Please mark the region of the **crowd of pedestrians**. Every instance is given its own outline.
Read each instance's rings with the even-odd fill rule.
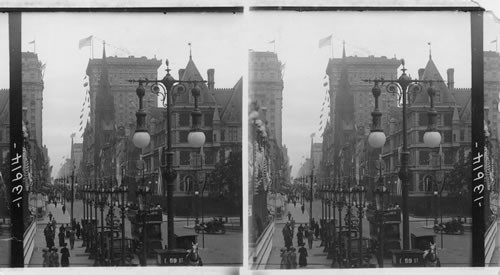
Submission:
[[[320,234],[320,225],[312,217],[310,224],[300,224],[297,228],[297,232],[295,235],[295,220],[289,211],[287,215],[288,219],[282,231],[285,247],[280,250],[281,251],[280,255],[281,259],[280,269],[296,269],[297,267],[306,267],[307,265],[308,250],[312,249],[314,239],[318,239]],[[293,239],[296,236],[298,250],[293,245]],[[295,201],[293,201],[294,207],[297,207]],[[297,251],[299,256],[297,263]],[[304,208],[303,204],[300,208]],[[306,249],[306,243],[307,241],[307,248]]]
[[[74,219],[71,224],[60,224],[59,226],[51,211],[48,215],[49,220],[44,230],[44,234],[46,243],[46,248],[42,249],[43,267],[70,267],[70,250],[74,249],[75,240],[80,239],[82,231],[81,224]],[[58,243],[59,249],[55,246],[55,239],[57,230]],[[65,240],[69,240],[70,249],[67,249],[68,244]],[[53,206],[57,207],[57,202],[55,201]],[[63,212],[65,210],[63,204]]]

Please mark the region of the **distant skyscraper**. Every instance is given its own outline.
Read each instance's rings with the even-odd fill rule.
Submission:
[[[275,52],[255,52],[251,51],[249,54],[249,97],[252,102],[257,102],[261,109],[266,108],[266,111],[261,113],[265,114],[268,125],[269,133],[271,138],[275,138],[278,145],[282,146],[282,127],[283,87],[282,71],[283,65]]]
[[[129,129],[131,124],[135,125],[136,121],[135,113],[138,109],[138,98],[136,94],[137,83],[129,83],[127,80],[143,78],[153,79],[157,79],[157,73],[158,69],[161,64],[160,60],[143,57],[138,58],[132,56],[128,57],[106,57],[108,79],[109,83],[110,93],[113,97],[115,125],[118,127],[122,126]],[[95,125],[96,98],[103,65],[103,59],[90,59],[87,68],[87,75],[89,76],[90,94],[90,111],[91,125]],[[147,91],[143,99],[144,108],[157,107],[157,96]]]
[[[36,140],[36,144],[41,147],[43,145],[42,134],[43,124],[42,126],[43,111],[43,92],[44,88],[43,75],[43,66],[36,53],[28,52],[22,52],[22,87],[23,107],[26,108],[26,117],[23,119],[27,122],[27,126],[30,138]]]

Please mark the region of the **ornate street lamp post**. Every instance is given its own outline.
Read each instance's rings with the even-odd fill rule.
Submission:
[[[142,185],[138,187],[136,193],[138,197],[139,205],[139,215],[142,221],[142,229],[143,239],[142,256],[141,265],[147,266],[148,245],[147,244],[148,240],[147,231],[146,224],[147,226],[147,216],[149,211],[148,206],[148,197],[151,193],[149,186]]]
[[[382,183],[380,178],[380,185],[373,191],[375,199],[376,212],[376,216],[379,222],[378,233],[378,240],[379,246],[378,257],[379,267],[383,267],[384,263],[384,219],[385,203],[385,199],[389,193],[387,189]]]
[[[375,107],[372,113],[373,123],[373,127],[368,138],[368,143],[374,148],[381,148],[387,139],[381,128],[380,121],[382,114],[379,109],[378,102],[378,98],[381,93],[380,85],[387,83],[386,89],[389,93],[401,95],[402,111],[402,138],[403,142],[402,146],[400,171],[398,175],[402,183],[402,204],[403,226],[403,250],[409,250],[409,235],[408,191],[409,171],[408,167],[409,155],[407,140],[407,119],[406,114],[408,93],[419,93],[422,89],[422,83],[429,84],[427,91],[430,98],[430,110],[428,111],[429,125],[424,137],[424,142],[429,148],[437,147],[441,141],[441,136],[434,126],[437,113],[434,107],[433,97],[436,91],[432,88],[432,83],[438,81],[434,80],[420,80],[412,79],[407,75],[404,60],[402,60],[402,75],[396,80],[386,80],[382,79],[368,80],[363,80],[366,82],[373,82],[374,86],[372,89],[372,93],[375,99]]]
[[[339,227],[338,242],[338,262],[341,267],[342,265],[342,259],[343,253],[345,249],[342,245],[343,245],[341,236],[342,230],[342,209],[344,204],[343,201],[343,194],[344,192],[341,186],[339,181],[338,189],[334,191],[335,199],[337,203],[338,213],[338,218],[339,224],[338,229]]]
[[[121,212],[120,211],[121,217],[121,265],[125,267],[125,216],[128,197],[128,188],[123,182],[117,191],[119,200],[119,205]]]
[[[162,102],[166,110],[166,151],[164,151],[166,157],[162,156],[162,160],[166,158],[166,165],[162,165],[162,174],[167,193],[167,209],[168,245],[169,249],[175,248],[174,220],[173,199],[174,182],[177,177],[177,174],[173,167],[173,159],[174,153],[172,149],[172,132],[171,121],[172,117],[171,113],[173,104],[173,97],[187,90],[185,84],[193,84],[192,93],[195,98],[195,108],[192,113],[193,123],[193,130],[188,134],[188,142],[196,147],[201,147],[205,141],[205,135],[200,129],[201,112],[197,107],[197,98],[200,94],[200,89],[195,85],[206,81],[187,81],[175,80],[170,74],[169,61],[166,59],[167,73],[163,79],[159,80],[129,80],[129,82],[138,82],[138,87],[136,91],[139,101],[139,109],[136,114],[137,118],[137,127],[133,139],[134,145],[139,148],[144,148],[148,146],[150,140],[150,136],[145,127],[145,121],[146,115],[142,105],[142,98],[145,94],[145,89],[143,84],[153,83],[151,90],[154,94],[162,96]]]
[[[356,186],[353,191],[354,198],[353,205],[355,207],[357,207],[358,211],[358,216],[359,224],[358,222],[359,232],[359,266],[361,269],[363,266],[363,218],[364,212],[363,212],[366,205],[365,198],[366,192],[363,186]]]

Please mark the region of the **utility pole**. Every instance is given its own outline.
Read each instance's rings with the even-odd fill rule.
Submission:
[[[75,172],[75,162],[74,158],[73,149],[75,133],[72,133],[71,136],[71,161],[72,165],[71,184],[71,201],[70,220],[70,224],[73,229],[73,220],[74,200],[74,192]]]
[[[311,227],[313,226],[312,222],[313,218],[313,211],[312,213],[313,208],[312,204],[313,200],[313,190],[314,172],[314,167],[313,148],[313,139],[315,134],[313,132],[311,135],[311,174],[310,193],[310,223]]]

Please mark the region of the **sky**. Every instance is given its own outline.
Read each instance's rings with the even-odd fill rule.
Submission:
[[[310,134],[315,133],[314,142],[321,142],[321,135],[319,131],[320,114],[326,91],[323,85],[328,58],[332,57],[332,51],[330,47],[319,48],[318,41],[332,34],[333,56],[338,59],[342,54],[342,41],[346,42],[346,56],[366,56],[371,55],[404,58],[409,74],[414,77],[418,76],[418,68],[424,68],[428,60],[430,41],[432,49],[432,58],[445,80],[447,68],[455,68],[455,87],[470,87],[470,20],[468,14],[455,12],[279,12],[260,12],[251,14],[254,30],[251,35],[249,48],[258,51],[274,51],[273,45],[268,42],[275,39],[278,58],[285,64],[283,99],[283,144],[287,146],[290,162],[293,167],[292,176],[295,176],[304,158],[310,157]]]
[[[89,56],[89,48],[78,50],[78,40],[91,35],[107,41],[107,54],[122,56],[134,55],[162,59],[169,58],[174,72],[186,65],[189,50],[187,43],[192,42],[194,60],[204,76],[207,68],[215,68],[216,87],[232,87],[239,77],[246,74],[247,49],[258,51],[273,51],[273,45],[267,42],[276,40],[275,50],[285,65],[283,143],[287,145],[295,173],[305,157],[309,155],[310,133],[316,132],[315,142],[321,142],[317,124],[320,113],[320,106],[324,98],[323,79],[328,58],[333,54],[330,48],[318,49],[318,40],[331,34],[333,38],[333,53],[336,58],[341,56],[342,40],[346,41],[346,55],[365,56],[369,55],[405,58],[410,75],[416,76],[418,68],[425,66],[428,54],[427,42],[431,42],[433,59],[444,78],[446,68],[455,68],[456,87],[470,87],[470,61],[469,17],[463,14],[449,13],[407,13],[403,16],[391,13],[375,12],[369,13],[325,12],[320,13],[308,12],[249,12],[244,15],[189,13],[160,14],[24,13],[23,18],[23,51],[33,51],[33,45],[27,43],[35,39],[37,52],[42,62],[46,63],[44,99],[44,142],[48,148],[55,174],[70,149],[70,134],[78,130],[81,105],[85,95],[82,84]],[[0,13],[0,88],[9,88],[7,13]],[[484,50],[495,50],[495,44],[490,42],[500,37],[500,21],[487,12],[484,18]],[[480,5],[500,15],[500,2],[493,0],[478,0]],[[95,39],[94,44],[94,57],[101,58],[102,41]],[[126,48],[130,53],[118,50],[112,47]],[[159,77],[164,75],[163,65],[159,71]]]
[[[215,68],[215,86],[221,88],[232,88],[243,74],[246,66],[242,40],[239,36],[242,22],[242,14],[186,13],[182,14],[144,13],[25,13],[22,17],[22,39],[23,51],[36,51],[40,60],[46,64],[44,80],[43,143],[47,146],[55,177],[65,158],[70,155],[71,133],[77,132],[75,142],[82,142],[81,134],[78,134],[82,104],[85,98],[84,77],[90,54],[90,47],[78,49],[78,41],[91,35],[95,36],[93,49],[95,58],[102,58],[102,40],[106,41],[106,56],[133,56],[163,59],[163,64],[158,71],[158,77],[162,78],[165,74],[164,59],[168,58],[175,77],[177,77],[177,70],[185,67],[189,59],[189,49],[188,42],[192,44],[192,57],[204,79],[208,68]],[[33,39],[36,44],[29,44]]]

